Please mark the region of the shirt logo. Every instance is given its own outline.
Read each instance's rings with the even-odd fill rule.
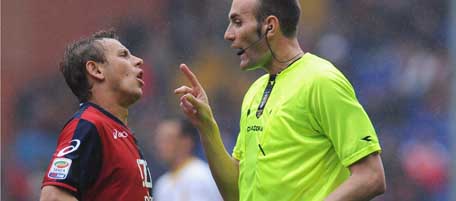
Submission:
[[[116,129],[114,129],[113,134],[114,139],[120,138],[124,138],[128,137],[128,133],[124,131],[119,131]]]
[[[366,136],[360,140],[364,140],[364,141],[368,142],[372,141],[371,136]]]
[[[48,177],[52,179],[66,179],[67,176],[69,172],[69,170],[71,166],[72,160],[67,158],[55,158],[53,162],[48,174]]]
[[[61,157],[69,153],[76,151],[79,147],[81,142],[79,141],[81,140],[75,139],[73,140],[71,140],[70,143],[71,145],[64,148],[58,152],[57,156],[60,157]],[[73,142],[75,143],[73,146]]]
[[[261,126],[255,125],[251,125],[253,126],[248,126],[247,128],[247,132],[261,132],[263,131],[263,127]]]

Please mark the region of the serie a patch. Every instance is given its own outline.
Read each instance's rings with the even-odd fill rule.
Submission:
[[[69,170],[71,166],[72,160],[67,158],[55,158],[49,171],[48,176],[49,178],[54,179],[66,179],[67,176],[69,172]]]

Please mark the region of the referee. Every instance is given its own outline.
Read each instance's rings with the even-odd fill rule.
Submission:
[[[200,132],[202,142],[214,178],[225,201],[239,200],[244,201],[303,201],[369,200],[382,193],[386,190],[384,171],[380,155],[381,149],[376,133],[368,116],[358,101],[352,86],[342,73],[329,62],[310,53],[303,53],[297,39],[297,26],[300,15],[300,7],[296,0],[233,0],[229,16],[230,23],[225,33],[225,39],[231,42],[231,47],[238,49],[241,70],[248,70],[261,68],[268,72],[252,84],[245,95],[243,101],[240,120],[240,131],[231,157],[223,146],[218,127],[211,110],[206,93],[196,77],[186,65],[182,64],[180,68],[192,85],[176,88],[175,93],[180,95],[180,105],[183,111]]]

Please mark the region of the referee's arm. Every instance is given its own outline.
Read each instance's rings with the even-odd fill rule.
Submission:
[[[239,175],[239,161],[231,157],[226,150],[222,141],[220,134],[219,129],[214,119],[210,125],[204,128],[200,127],[199,130],[201,133],[201,141],[204,148],[205,152],[212,175],[222,196],[225,201],[238,201],[239,199],[238,179]]]
[[[199,82],[195,74],[185,64],[181,64],[180,69],[190,82],[192,86],[182,86],[174,90],[175,94],[180,95],[180,107],[184,113],[192,123],[200,132],[200,136],[212,175],[222,196],[225,201],[238,201],[239,199],[238,179],[239,175],[239,162],[231,157],[226,150],[223,143],[220,135],[220,131],[212,113],[206,93],[204,89]]]
[[[373,153],[350,166],[349,168],[352,175],[334,191],[324,200],[327,201],[363,201],[370,200],[379,195],[384,193],[386,189],[386,184],[383,166],[379,153]]]

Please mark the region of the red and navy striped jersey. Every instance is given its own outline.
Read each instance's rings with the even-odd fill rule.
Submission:
[[[43,186],[52,185],[60,187],[68,190],[78,199],[84,201],[106,200],[113,201],[117,200],[128,201],[152,201],[152,182],[149,170],[138,146],[137,146],[135,137],[128,127],[123,124],[120,120],[99,106],[92,103],[88,102],[81,105],[80,110],[70,119],[61,132],[58,141],[56,150],[53,155],[49,166],[43,180]]]

